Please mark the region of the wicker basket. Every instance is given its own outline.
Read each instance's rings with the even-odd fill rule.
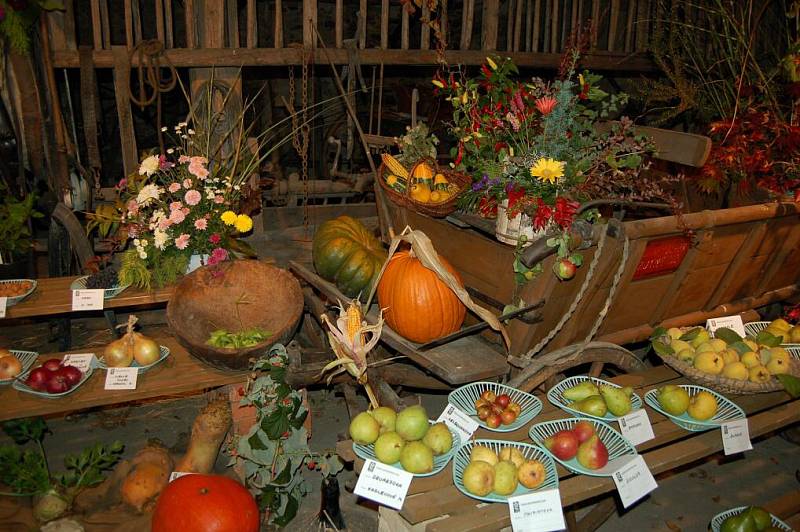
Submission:
[[[445,201],[438,203],[422,203],[410,198],[411,180],[414,178],[409,178],[409,182],[404,193],[399,192],[388,185],[384,177],[388,171],[383,163],[378,169],[377,180],[389,199],[396,204],[413,210],[419,213],[438,218],[445,217],[455,210],[459,194],[471,183],[471,178],[466,174],[439,167],[433,161],[424,161],[435,169],[435,173],[441,173],[446,176],[450,184],[457,187],[457,191]],[[413,175],[413,169],[409,174]]]

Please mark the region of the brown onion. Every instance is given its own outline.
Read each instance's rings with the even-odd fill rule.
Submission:
[[[140,366],[144,366],[152,364],[158,360],[160,356],[160,349],[159,344],[150,338],[138,333],[133,333],[133,357]]]
[[[133,360],[133,352],[125,336],[108,344],[104,351],[104,356],[105,364],[109,367],[126,367],[130,366]]]

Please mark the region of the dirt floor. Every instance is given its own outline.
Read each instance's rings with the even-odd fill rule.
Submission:
[[[631,509],[611,518],[600,530],[607,532],[622,530],[704,531],[713,515],[733,506],[762,503],[799,486],[797,472],[800,468],[800,448],[775,434],[754,443],[754,449],[742,457],[727,459],[721,454],[696,467],[678,471],[667,477],[660,478],[658,490]],[[95,410],[48,420],[52,433],[44,442],[52,463],[59,464],[65,455],[79,451],[89,443],[120,440],[126,444],[126,458],[154,437],[177,452],[185,448],[193,419],[206,402],[206,397],[199,396]],[[313,419],[313,432],[310,445],[313,450],[332,449],[338,440],[345,438],[349,421],[344,399],[337,390],[320,387],[310,392],[309,398]],[[379,529],[377,508],[367,501],[359,501],[351,492],[356,480],[352,470],[347,469],[339,475],[342,511],[348,531],[371,531]],[[293,258],[308,263],[310,247],[309,233],[299,229],[265,236],[256,243],[264,255],[273,256],[280,265]],[[55,351],[57,345],[47,322],[30,322],[19,326],[0,328],[0,343],[20,349],[30,349],[42,352]],[[323,530],[318,518],[320,502],[320,477],[318,473],[305,471],[306,477],[313,491],[303,500],[298,516],[286,530],[296,531]],[[112,338],[102,318],[72,320],[73,342],[74,347],[103,346]],[[163,309],[138,314],[152,335],[165,330]],[[429,412],[438,414],[446,403],[445,394],[425,394],[422,399]],[[228,458],[221,453],[217,463],[218,472],[224,470]],[[0,444],[7,443],[9,439],[2,434]],[[120,323],[127,317],[119,315]]]

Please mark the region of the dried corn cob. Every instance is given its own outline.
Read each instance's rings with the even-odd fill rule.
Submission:
[[[407,169],[392,156],[384,152],[381,156],[384,165],[394,174],[398,176],[407,180],[409,179],[410,175]]]

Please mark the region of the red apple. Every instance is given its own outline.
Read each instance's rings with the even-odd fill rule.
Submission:
[[[572,430],[576,435],[580,443],[582,443],[589,439],[595,432],[594,426],[589,421],[585,420],[581,420],[576,423]]]
[[[552,452],[554,456],[562,460],[569,460],[575,457],[579,444],[578,438],[574,432],[567,430],[563,430],[556,433],[544,442],[546,448]]]
[[[80,381],[84,374],[76,367],[71,365],[67,365],[59,369],[57,373],[63,375],[66,379],[70,387],[74,386]]]
[[[493,402],[490,407],[493,414],[500,416],[504,410],[502,407],[494,403]]]
[[[504,425],[509,425],[515,422],[517,418],[515,413],[511,410],[504,410],[501,415],[501,420]]]
[[[57,371],[62,365],[62,360],[53,358],[52,358],[45,361],[41,366],[45,368],[50,371]]]
[[[25,382],[29,387],[43,392],[46,388],[46,384],[50,377],[52,372],[43,367],[38,367],[31,371]]]
[[[50,377],[46,384],[46,389],[48,393],[55,394],[62,393],[68,391],[71,387],[67,378],[59,372],[54,372]]]
[[[14,356],[6,356],[1,358],[0,359],[0,380],[2,380],[14,378],[22,372],[22,363]]]
[[[484,420],[485,421],[492,413],[490,407],[487,405],[481,405],[477,410],[477,414],[480,420]]]
[[[486,425],[490,428],[495,428],[499,427],[502,422],[502,420],[500,416],[496,414],[491,414],[485,421]]]
[[[576,265],[570,260],[565,258],[558,261],[553,265],[553,269],[557,277],[562,280],[568,280],[574,277],[576,270]]]
[[[480,396],[480,398],[490,403],[495,401],[494,400],[496,399],[496,395],[493,391],[489,390],[485,390]]]
[[[504,409],[508,406],[511,401],[509,395],[505,394],[501,394],[495,399],[495,403],[500,406]]]

